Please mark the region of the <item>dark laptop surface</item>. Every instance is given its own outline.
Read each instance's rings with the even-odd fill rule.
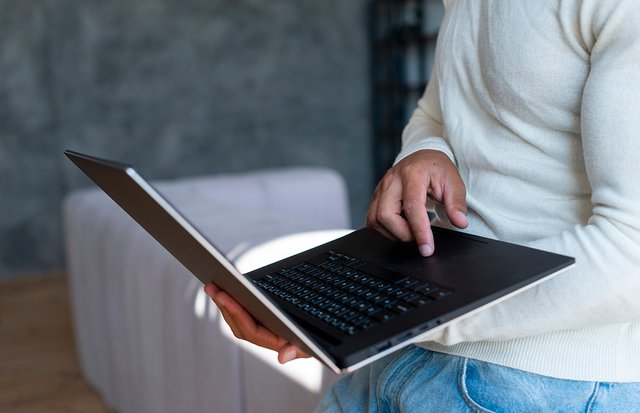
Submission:
[[[420,341],[420,337],[457,319],[508,298],[573,266],[573,258],[445,229],[432,227],[437,247],[434,256],[426,258],[420,256],[415,244],[390,241],[369,229],[361,229],[335,240],[243,275],[200,233],[130,166],[66,150],[66,155],[119,205],[203,283],[213,282],[232,296],[265,326],[316,357],[336,372],[349,372],[414,342]]]

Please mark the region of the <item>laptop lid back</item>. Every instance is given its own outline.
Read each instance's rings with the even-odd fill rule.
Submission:
[[[269,329],[310,354],[314,355],[336,372],[340,371],[331,358],[322,350],[318,344],[230,263],[222,253],[163,197],[129,165],[97,158],[76,152],[66,150],[65,155],[90,178],[125,211],[204,284],[212,282],[228,293]]]

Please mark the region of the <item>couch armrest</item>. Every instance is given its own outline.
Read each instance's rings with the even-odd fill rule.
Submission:
[[[274,214],[304,222],[312,222],[323,228],[350,228],[348,193],[343,177],[333,170],[324,168],[296,167],[297,168],[276,169],[185,179],[174,181],[157,182],[156,187],[179,207],[185,199],[191,204],[190,200],[196,198],[204,205],[210,203],[252,211]]]

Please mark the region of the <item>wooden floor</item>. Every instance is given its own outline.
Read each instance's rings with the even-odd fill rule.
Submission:
[[[72,332],[67,281],[62,273],[45,275],[24,277],[0,281],[0,412],[79,412],[96,413],[109,411],[96,392],[91,389],[84,380],[79,369]]]

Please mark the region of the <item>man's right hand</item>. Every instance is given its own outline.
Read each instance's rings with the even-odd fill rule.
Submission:
[[[452,224],[462,229],[468,226],[466,215],[467,210],[465,198],[466,194],[465,186],[456,167],[447,155],[440,151],[432,150],[420,150],[408,156],[389,169],[375,190],[366,219],[367,226],[389,238],[407,242],[415,240],[422,255],[426,257],[433,254],[435,246],[426,207],[428,197],[443,205]]]

